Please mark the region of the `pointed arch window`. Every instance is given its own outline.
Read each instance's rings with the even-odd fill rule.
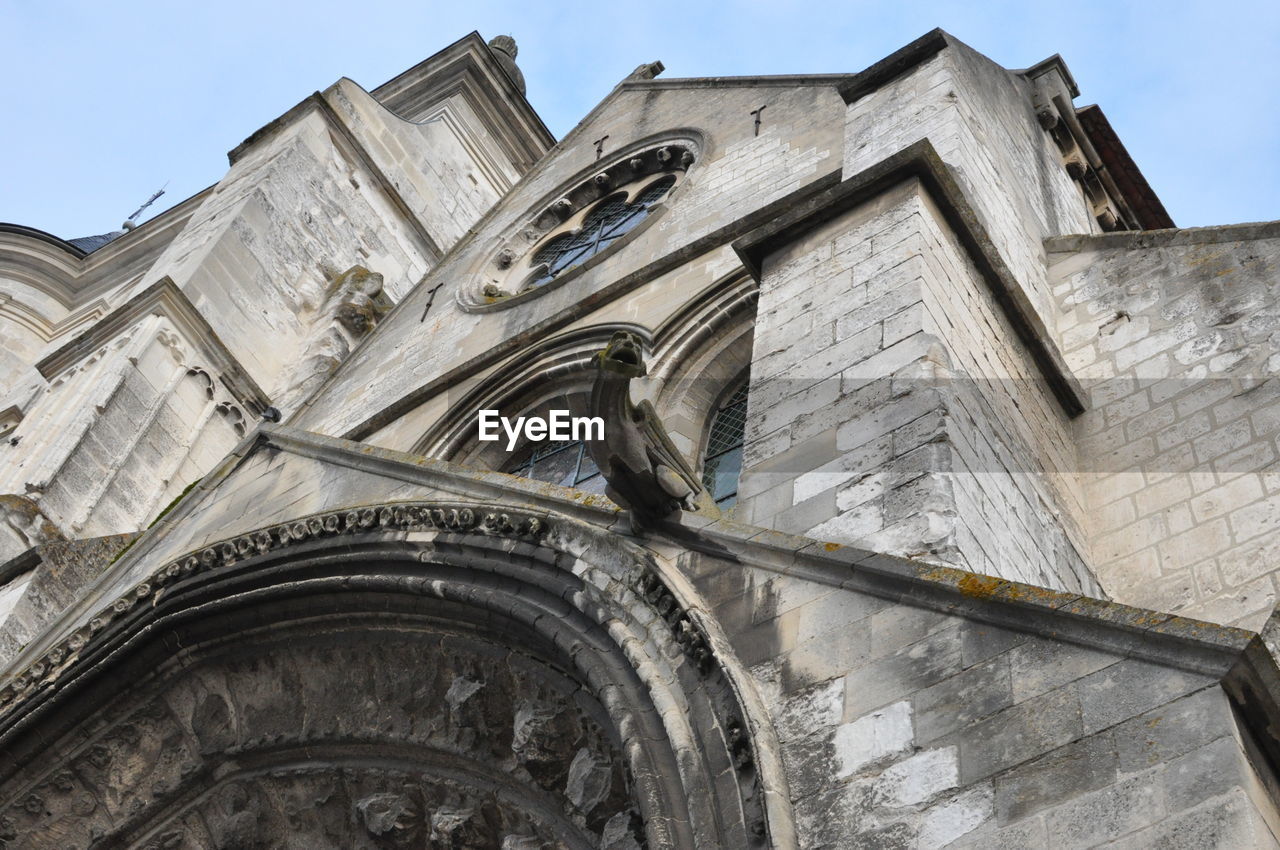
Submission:
[[[605,480],[582,440],[570,441],[553,441],[530,443],[504,466],[503,471],[515,475],[567,487],[572,487],[593,493],[603,494],[605,490]]]
[[[606,197],[588,212],[579,230],[554,237],[535,252],[531,260],[535,270],[524,288],[536,288],[548,283],[561,273],[583,263],[604,250],[633,229],[648,216],[653,207],[661,201],[676,183],[675,175],[667,175],[651,183],[639,191],[633,200],[627,201],[627,193],[621,192]]]
[[[738,484],[742,466],[745,426],[748,395],[748,384],[744,381],[734,393],[718,409],[713,419],[704,460],[702,477],[704,485],[718,506],[723,510],[730,508],[737,502]]]

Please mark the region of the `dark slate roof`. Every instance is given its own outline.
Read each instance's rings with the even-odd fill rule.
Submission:
[[[90,253],[123,235],[127,231],[119,230],[110,233],[92,236],[69,239],[68,242],[85,252],[86,254]]]

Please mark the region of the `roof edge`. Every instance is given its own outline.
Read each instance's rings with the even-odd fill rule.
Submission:
[[[1176,226],[1163,204],[1129,153],[1100,107],[1095,104],[1076,109],[1076,115],[1092,145],[1102,161],[1103,166],[1115,182],[1144,230],[1172,228]]]
[[[951,37],[942,29],[936,28],[852,76],[847,83],[839,87],[839,92],[847,105],[851,104],[873,92],[889,81],[910,71],[931,58],[951,44]]]
[[[40,229],[14,223],[0,222],[0,234],[10,234],[29,238],[59,248],[76,260],[83,260],[89,254],[67,240]]]

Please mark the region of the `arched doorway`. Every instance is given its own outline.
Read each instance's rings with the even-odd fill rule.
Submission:
[[[483,847],[506,848],[759,847],[789,843],[792,828],[770,734],[738,675],[724,665],[714,627],[683,601],[679,582],[650,553],[600,529],[566,519],[470,505],[390,504],[307,517],[228,540],[168,564],[61,647],[62,661],[29,673],[0,716],[0,839],[12,847],[298,848]]]

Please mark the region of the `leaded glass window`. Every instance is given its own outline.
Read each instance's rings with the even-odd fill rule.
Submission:
[[[605,479],[595,464],[583,441],[552,441],[531,443],[513,457],[504,470],[510,474],[595,493],[603,494],[605,489]]]
[[[727,509],[735,505],[742,462],[748,391],[745,381],[718,410],[712,423],[703,470],[703,483],[719,507]]]
[[[527,288],[543,286],[561,273],[582,263],[604,250],[639,224],[675,184],[676,178],[669,175],[650,184],[638,193],[633,201],[627,202],[625,193],[614,194],[599,202],[586,216],[580,229],[553,238],[534,253],[531,263],[536,269],[533,278],[526,284]]]

